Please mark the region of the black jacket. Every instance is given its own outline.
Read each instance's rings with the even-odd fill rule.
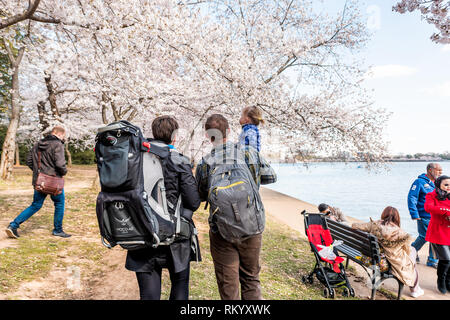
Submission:
[[[183,216],[192,221],[192,213],[197,210],[201,202],[196,181],[193,175],[189,159],[176,151],[172,150],[170,156],[162,161],[163,173],[167,200],[174,205],[177,203],[179,195],[181,195],[183,210]],[[176,242],[168,246],[159,246],[157,249],[149,248],[128,251],[126,262],[126,269],[137,272],[152,272],[156,264],[162,267],[170,268],[176,272],[182,271],[188,267],[190,261],[196,260],[194,254],[191,249],[191,240],[185,240]],[[169,211],[173,214],[175,210],[169,207]]]
[[[33,171],[33,177],[32,184],[35,185],[38,174],[38,152],[41,152],[41,172],[48,175],[61,177],[67,174],[66,159],[65,161],[64,143],[60,139],[55,136],[50,134],[35,144],[30,152],[28,153],[26,163],[29,168]]]

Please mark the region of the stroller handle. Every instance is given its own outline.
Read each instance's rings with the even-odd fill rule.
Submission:
[[[314,214],[321,215],[326,217],[330,215],[331,213],[332,212],[322,213],[307,213],[306,210],[304,210],[301,212],[301,216],[302,215],[306,216],[304,215]]]

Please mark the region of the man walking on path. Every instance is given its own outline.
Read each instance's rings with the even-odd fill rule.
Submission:
[[[421,249],[426,242],[425,238],[430,218],[430,214],[425,211],[424,206],[426,194],[433,191],[435,188],[434,182],[442,173],[442,167],[437,163],[429,163],[427,166],[427,173],[419,176],[412,185],[408,195],[408,207],[412,219],[417,221],[418,231],[419,235],[415,241],[411,245],[415,248],[417,252]],[[434,255],[430,245],[429,254],[426,265],[436,268],[438,260],[434,258]]]
[[[41,154],[40,161],[41,162],[40,171],[45,174],[52,176],[56,176],[61,177],[67,174],[67,170],[66,165],[64,149],[65,129],[56,125],[52,130],[50,134],[35,144],[32,149],[28,154],[26,163],[33,172],[33,177],[32,184],[35,186],[38,174],[38,150]],[[5,231],[8,236],[12,238],[19,238],[17,230],[20,224],[27,220],[41,208],[47,195],[35,190],[32,204],[15,218],[9,225]],[[64,189],[61,194],[55,196],[51,194],[51,198],[54,203],[55,208],[54,215],[54,227],[52,235],[66,238],[71,236],[63,231],[62,225],[64,213],[65,200]]]
[[[259,260],[262,241],[262,233],[256,234],[237,242],[224,238],[221,234],[228,234],[226,229],[219,229],[217,207],[214,212],[211,205],[209,222],[210,226],[210,248],[220,295],[222,300],[240,300],[239,286],[241,286],[241,299],[246,300],[262,300],[259,272],[261,268]],[[228,155],[233,155],[234,163],[244,164],[248,168],[257,190],[261,184],[275,183],[276,175],[270,166],[254,148],[248,147],[240,147],[233,143],[227,141],[227,135],[229,131],[228,121],[220,114],[214,114],[207,119],[205,127],[208,137],[213,145],[212,152],[197,165],[196,178],[199,185],[199,193],[202,201],[209,201],[208,194],[211,182],[211,176],[215,174],[216,170],[221,168],[222,164],[226,164],[229,159]],[[241,217],[248,220],[248,216],[243,216],[245,209],[241,213],[237,203],[230,203],[229,206],[240,218],[236,218],[236,226]],[[227,186],[217,187],[229,191],[238,182]],[[258,219],[256,215],[250,219],[255,219],[255,224]],[[222,208],[225,212],[228,208]],[[252,206],[253,202],[247,205]],[[221,213],[222,220],[224,219]]]

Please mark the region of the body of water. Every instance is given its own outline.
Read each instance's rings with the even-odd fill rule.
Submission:
[[[368,171],[362,163],[312,163],[307,166],[303,164],[272,164],[278,176],[278,181],[274,184],[266,185],[266,187],[304,201],[317,205],[321,203],[326,203],[332,206],[340,208],[344,214],[367,222],[371,216],[374,220],[379,219],[383,210],[387,206],[393,206],[399,210],[401,218],[401,227],[413,236],[417,237],[417,228],[416,221],[411,220],[407,204],[407,196],[412,183],[421,174],[426,172],[427,162],[396,162],[387,164],[387,168],[379,169],[375,171]],[[443,174],[450,175],[450,162],[440,162],[443,169]]]

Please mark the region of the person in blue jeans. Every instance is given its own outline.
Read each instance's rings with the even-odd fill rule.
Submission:
[[[67,171],[64,150],[65,129],[61,127],[57,126],[52,129],[51,133],[34,145],[27,157],[27,164],[33,172],[32,183],[35,187],[38,174],[39,160],[40,159],[40,171],[48,175],[61,177],[67,174]],[[30,218],[34,214],[40,210],[47,195],[35,190],[32,204],[17,216],[8,226],[5,231],[8,236],[12,238],[18,238],[19,235],[17,230],[21,224]],[[54,203],[55,208],[54,213],[54,224],[53,235],[66,238],[71,236],[65,233],[62,226],[63,222],[65,203],[65,195],[63,189],[61,194],[55,196],[51,194],[51,199]],[[40,158],[38,157],[38,153],[40,153]]]
[[[408,194],[408,207],[412,219],[417,221],[418,231],[419,235],[411,245],[416,249],[417,253],[423,246],[426,243],[425,238],[430,218],[430,214],[425,211],[424,206],[426,194],[433,191],[435,188],[434,182],[442,173],[442,167],[437,163],[429,163],[427,166],[427,173],[421,174],[413,183]],[[426,265],[436,268],[438,261],[434,256],[431,246],[429,248],[429,253]]]
[[[16,217],[13,222],[8,225],[12,229],[17,229],[21,224],[27,220],[34,214],[40,210],[43,205],[45,199],[47,195],[35,190],[32,204]],[[55,210],[54,213],[54,228],[53,233],[59,233],[63,232],[62,226],[64,213],[65,201],[65,196],[64,191],[60,194],[55,196],[50,194],[51,199],[54,203]]]

